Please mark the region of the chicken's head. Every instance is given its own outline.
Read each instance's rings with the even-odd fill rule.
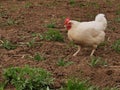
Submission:
[[[64,22],[64,25],[67,29],[68,30],[72,29],[71,28],[71,23],[69,18],[66,18]]]

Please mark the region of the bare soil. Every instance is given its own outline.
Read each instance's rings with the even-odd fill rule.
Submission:
[[[82,79],[89,79],[90,83],[94,85],[98,86],[102,88],[107,87],[116,87],[120,88],[120,54],[115,52],[111,47],[115,40],[120,39],[120,22],[117,22],[116,19],[118,17],[120,18],[119,14],[117,14],[117,12],[120,8],[119,0],[77,0],[73,3],[72,3],[68,0],[1,0],[0,3],[0,38],[1,40],[6,39],[12,42],[13,43],[18,45],[16,49],[12,50],[7,50],[1,46],[0,49],[0,81],[2,81],[3,80],[2,75],[3,71],[2,70],[11,66],[17,66],[22,67],[27,64],[31,66],[32,67],[36,67],[43,68],[47,70],[52,73],[54,78],[55,78],[55,83],[52,87],[56,89],[56,88],[60,88],[66,81],[69,78],[74,77]],[[99,14],[97,13],[103,13],[106,15],[108,22],[108,27],[106,31],[106,40],[107,44],[98,48],[95,52],[95,56],[103,57],[102,58],[103,60],[107,62],[108,66],[103,66],[101,65],[97,67],[92,67],[88,64],[90,60],[89,53],[90,55],[91,49],[87,48],[88,49],[82,49],[82,51],[75,57],[71,56],[77,49],[77,48],[70,45],[67,36],[67,31],[63,28],[64,20],[66,17],[70,17],[72,19],[81,21],[85,21],[94,20],[95,15]],[[53,22],[54,22],[56,26],[54,29],[59,30],[62,34],[64,37],[64,41],[66,42],[60,42],[41,40],[39,39],[35,41],[40,43],[41,44],[36,43],[34,47],[29,47],[26,45],[24,45],[24,43],[29,42],[33,38],[32,34],[35,33],[40,33],[42,34],[49,29],[45,26]],[[45,61],[40,61],[40,62],[23,57],[23,56],[30,55],[28,56],[32,56],[37,52],[43,54],[46,59]],[[66,61],[70,61],[74,62],[73,64],[65,67],[59,66],[57,64],[59,58],[65,58]],[[10,18],[17,21],[17,22],[9,25],[5,23],[5,22]],[[13,89],[12,85],[6,89],[13,90]],[[5,13],[3,14],[1,16],[1,13]],[[32,3],[31,5],[29,4]]]

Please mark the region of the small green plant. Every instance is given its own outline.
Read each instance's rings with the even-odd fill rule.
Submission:
[[[58,60],[57,65],[60,66],[65,66],[66,64],[64,60],[63,59],[59,59],[61,60]]]
[[[32,58],[37,61],[42,61],[46,59],[44,57],[39,54],[41,53],[35,53],[34,57]]]
[[[27,42],[28,47],[34,47],[35,42],[35,38],[34,37],[31,41]]]
[[[57,63],[58,66],[68,66],[72,64],[74,63],[71,61],[72,62],[64,61],[64,59],[59,59]]]
[[[59,32],[61,31],[50,29],[46,32],[45,33],[44,39],[48,40],[49,41],[58,41],[63,42],[64,41],[63,38],[62,34]]]
[[[68,80],[67,86],[67,90],[87,90],[85,83],[87,82],[81,82],[77,80]]]
[[[88,85],[87,81],[80,81],[76,79],[74,80],[68,80],[68,81],[65,88],[61,90],[99,90],[99,88],[94,86]]]
[[[102,89],[96,86],[91,85],[86,81],[88,80],[84,81],[81,81],[77,79],[69,79],[64,87],[63,87],[59,90],[120,90],[117,88],[107,88],[109,87]]]
[[[75,4],[75,0],[71,0],[69,1],[70,5],[74,6]]]
[[[68,44],[68,47],[76,47],[76,44],[72,41],[71,40]]]
[[[55,23],[51,23],[47,25],[47,28],[55,28]]]
[[[110,7],[113,3],[113,2],[109,0],[106,0],[106,2]]]
[[[120,23],[120,17],[116,17],[115,20],[116,22]]]
[[[95,57],[91,57],[91,61],[90,61],[89,65],[93,67],[97,66],[101,66],[99,65],[103,66],[107,66],[107,64],[108,66],[107,61],[103,60],[101,57],[97,57],[93,56]]]
[[[117,10],[116,13],[116,15],[120,15],[120,10]]]
[[[2,43],[2,47],[3,47],[8,50],[16,49],[16,45],[12,44],[10,41],[6,40],[5,39]]]
[[[113,43],[112,48],[118,53],[120,53],[120,39],[117,40]]]
[[[96,58],[98,57],[92,57],[91,59],[90,66],[94,67],[97,66],[101,59],[100,57]]]
[[[4,90],[5,85],[2,83],[0,83],[0,90]]]
[[[100,6],[99,4],[95,2],[88,3],[89,5],[90,6],[91,6],[97,9],[101,7]]]
[[[8,18],[6,22],[7,22],[7,25],[11,26],[12,25],[16,25],[18,22],[16,20],[9,18]]]
[[[1,11],[0,13],[0,17],[7,17],[7,12],[5,11]]]
[[[25,8],[29,8],[33,7],[33,3],[29,2],[28,2],[26,3],[25,4]]]
[[[44,38],[44,36],[39,33],[32,33],[32,37],[37,38],[37,37],[41,39],[39,40],[43,40]]]
[[[51,78],[51,74],[47,71],[43,69],[39,68],[32,68],[28,66],[26,66],[22,68],[18,67],[14,67],[8,68],[4,70],[4,75],[3,73],[5,80],[6,81],[14,86],[15,86],[16,90],[45,90],[50,86],[48,85],[52,84],[53,80],[53,78]]]
[[[40,40],[44,40],[44,36],[40,34],[39,36]]]
[[[32,34],[33,37],[37,37],[42,34],[39,33],[32,33]]]

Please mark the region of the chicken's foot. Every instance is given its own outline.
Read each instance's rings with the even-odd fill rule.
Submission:
[[[81,47],[79,46],[78,45],[78,50],[72,55],[75,56],[80,52]]]

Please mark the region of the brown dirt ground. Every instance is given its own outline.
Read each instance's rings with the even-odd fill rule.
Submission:
[[[91,84],[102,87],[100,88],[107,87],[116,87],[120,88],[120,54],[116,53],[111,47],[111,46],[114,42],[116,40],[120,38],[120,23],[116,21],[115,20],[116,17],[120,17],[115,13],[120,9],[120,5],[119,0],[75,0],[75,4],[71,5],[69,0],[1,0],[0,3],[0,13],[4,11],[4,15],[0,17],[0,38],[9,40],[15,44],[18,44],[17,48],[14,50],[7,50],[2,47],[0,47],[0,77],[1,82],[3,80],[2,75],[2,69],[12,66],[19,66],[21,67],[27,64],[31,66],[32,67],[41,67],[50,71],[55,79],[55,83],[52,87],[57,88],[64,84],[68,77],[69,78],[74,77],[78,78],[87,79],[89,78]],[[67,37],[67,32],[64,28],[63,25],[64,19],[65,17],[69,17],[75,20],[85,21],[92,20],[93,20],[96,14],[98,14],[99,13],[105,13],[108,21],[108,27],[106,31],[106,36],[107,44],[104,46],[100,47],[96,50],[95,55],[103,58],[103,60],[107,61],[108,65],[108,66],[91,67],[88,65],[89,59],[90,49],[85,50],[83,49],[79,55],[75,57],[71,56],[76,50],[77,48],[69,45],[69,41]],[[44,26],[54,21],[56,25],[55,29],[60,30],[64,37],[65,42],[64,43],[49,41],[39,40],[38,38],[37,42],[43,43],[41,44],[36,44],[35,47],[31,48],[27,47],[26,45],[19,45],[21,43],[29,42],[32,38],[31,34],[34,33],[42,33],[48,30],[49,29]],[[24,58],[21,57],[24,55],[29,55],[33,56],[36,52],[39,52],[45,56],[46,60],[41,62],[39,62]],[[65,58],[66,61],[72,61],[75,63],[71,65],[66,67],[61,67],[56,64],[59,58]],[[13,18],[11,19],[17,20],[17,24],[10,25],[6,25],[2,24],[9,18]],[[32,4],[31,6],[27,8],[25,7],[27,2],[31,2]],[[11,87],[7,87],[11,90],[13,90],[13,88]]]

